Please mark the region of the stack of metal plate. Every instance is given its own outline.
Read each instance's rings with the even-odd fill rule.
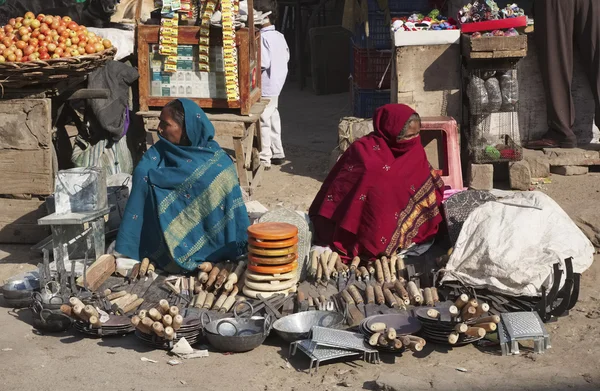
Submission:
[[[375,315],[364,319],[359,326],[359,330],[367,340],[375,333],[369,328],[376,323],[384,323],[386,327],[395,329],[398,336],[417,334],[421,329],[421,323],[417,318],[407,313],[397,313],[395,314],[391,314]],[[405,350],[405,346],[399,350],[391,348],[381,347],[376,348],[381,351],[385,351],[399,353]]]
[[[363,360],[374,363],[379,362],[379,352],[368,345],[364,340],[364,336],[360,333],[356,333],[324,327],[314,326],[311,331],[311,339],[297,341],[290,343],[290,354],[294,355],[298,348],[311,359],[311,364],[309,370],[312,370],[313,365],[316,361],[316,371],[321,362],[349,356],[363,356]]]
[[[146,344],[154,348],[167,350],[172,348],[181,338],[185,338],[191,346],[196,343],[201,339],[201,320],[193,316],[193,318],[185,318],[183,323],[179,330],[176,331],[174,341],[169,341],[154,334],[149,334],[143,333],[138,330],[135,331],[136,337]]]
[[[453,320],[449,312],[447,307],[436,307],[440,314],[439,318],[433,318],[428,315],[427,312],[430,308],[420,308],[415,311],[415,313],[422,326],[421,334],[426,340],[431,342],[453,346],[463,346],[480,340],[483,337],[471,337],[464,334],[459,334],[458,341],[454,344],[449,343],[448,338],[455,330],[456,325],[460,323],[473,324],[473,321],[464,322],[460,322]]]
[[[93,328],[89,323],[78,321],[73,323],[73,327],[79,332],[87,335],[99,337],[116,336],[121,336],[133,332],[134,328],[129,317],[114,315],[110,315],[110,317],[107,321],[103,323],[101,328]]]

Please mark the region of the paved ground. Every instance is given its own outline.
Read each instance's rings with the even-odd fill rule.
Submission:
[[[41,335],[31,327],[28,310],[16,311],[0,307],[0,358],[1,390],[33,389],[40,390],[173,390],[335,390],[350,389],[390,390],[413,389],[465,390],[469,389],[528,390],[600,389],[600,353],[598,349],[600,325],[596,318],[600,313],[600,263],[596,262],[583,277],[580,301],[572,313],[558,322],[547,325],[551,333],[553,349],[543,355],[526,354],[514,357],[501,357],[496,350],[487,350],[473,346],[448,350],[428,345],[419,355],[406,354],[402,357],[384,356],[382,365],[373,365],[358,361],[324,365],[314,377],[303,372],[308,366],[307,360],[298,357],[286,362],[288,348],[272,335],[264,345],[249,354],[228,355],[212,352],[208,358],[187,361],[177,366],[167,365],[169,358],[163,351],[148,351],[132,336],[113,339],[83,339],[73,331],[56,335]],[[255,198],[269,207],[283,206],[307,209],[327,171],[329,153],[336,143],[338,120],[350,109],[347,95],[318,97],[309,93],[288,89],[281,99],[281,111],[284,123],[284,143],[290,163],[269,172]],[[580,218],[595,226],[600,188],[600,173],[581,177],[552,177],[553,183],[543,187],[574,219]],[[24,246],[0,246],[0,281],[20,271],[32,269],[37,262]],[[156,364],[140,361],[141,356],[154,359]]]

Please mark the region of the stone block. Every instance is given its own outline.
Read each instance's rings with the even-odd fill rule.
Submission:
[[[511,189],[525,191],[530,189],[531,185],[531,171],[529,165],[526,160],[515,162],[510,164],[509,169],[509,180]]]
[[[584,175],[588,174],[589,170],[590,169],[586,166],[552,166],[550,171],[554,174],[565,176]]]
[[[548,158],[543,151],[540,151],[524,149],[523,152],[523,158],[529,165],[531,173],[531,178],[545,178],[549,177],[550,173],[550,162]]]
[[[588,150],[577,148],[570,149],[554,148],[544,149],[544,153],[549,159],[550,166],[583,166],[600,165],[600,152],[593,150]]]
[[[469,168],[469,188],[477,190],[491,190],[493,187],[493,182],[494,166],[491,164],[471,164]]]

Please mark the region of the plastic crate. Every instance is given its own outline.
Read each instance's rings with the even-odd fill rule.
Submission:
[[[352,77],[355,84],[362,89],[389,89],[391,84],[391,73],[392,69],[391,64],[392,50],[363,49],[354,45],[353,52],[353,62]],[[381,81],[381,88],[379,85]]]
[[[385,22],[385,13],[381,11],[376,11],[372,12],[370,11],[368,16],[369,26],[369,37],[366,36],[364,23],[357,27],[354,39],[355,45],[362,48],[385,49],[391,49],[392,45],[391,32],[391,25]],[[392,20],[395,17],[399,17],[403,15],[398,13],[391,13]]]
[[[390,103],[391,99],[391,94],[390,90],[383,90],[361,89],[357,86],[353,84],[352,89],[352,96],[353,116],[360,118],[371,118],[374,112],[377,108]]]

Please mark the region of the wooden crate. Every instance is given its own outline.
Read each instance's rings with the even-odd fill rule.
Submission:
[[[249,28],[243,28],[236,31],[236,36],[238,51],[239,90],[240,100],[230,102],[225,99],[201,98],[189,98],[205,109],[236,109],[243,115],[249,115],[252,105],[260,100],[261,96],[260,39],[260,32],[255,29],[254,40],[249,39]],[[164,106],[172,100],[179,98],[173,96],[165,97],[151,95],[150,84],[151,79],[150,68],[150,45],[159,43],[159,25],[146,25],[140,24],[137,31],[138,37],[137,41],[138,51],[138,67],[140,75],[139,83],[140,111],[147,111],[151,108],[159,108]],[[200,26],[179,26],[178,45],[191,45],[198,46]],[[222,33],[220,29],[211,28],[211,37],[210,42],[211,46],[222,46]]]
[[[16,99],[0,101],[0,154],[0,194],[27,194],[48,195],[53,193],[54,189],[53,155],[51,109],[51,101],[47,99]]]
[[[45,202],[36,199],[30,200],[23,200],[0,198],[0,243],[32,244],[36,244],[50,235],[50,231],[49,226],[39,226],[36,220],[48,214],[45,206]]]
[[[463,34],[461,37],[462,55],[467,58],[474,59],[518,58],[526,57],[527,52],[527,35],[521,35],[513,37],[483,37],[472,39],[470,35]]]

